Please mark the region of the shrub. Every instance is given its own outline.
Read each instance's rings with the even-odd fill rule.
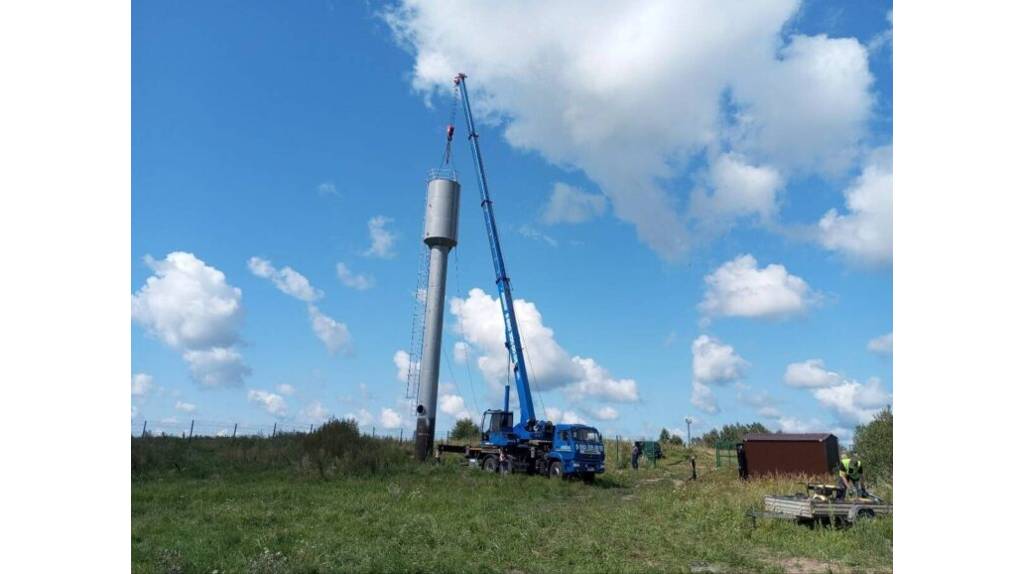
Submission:
[[[355,420],[340,420],[332,419],[302,439],[302,448],[308,461],[316,468],[320,476],[325,479],[336,473],[357,474],[376,473],[406,462],[408,458],[405,452],[391,439],[379,439],[362,436],[359,432],[358,425]]]
[[[867,479],[873,482],[882,481],[891,481],[893,465],[893,415],[890,407],[888,407],[875,415],[874,420],[865,425],[859,425],[855,431],[853,449],[864,465],[866,471]]]
[[[480,437],[481,431],[478,425],[468,418],[465,418],[457,420],[450,434],[450,438],[456,440],[473,440]]]
[[[744,435],[748,433],[766,433],[770,432],[764,425],[758,422],[754,422],[749,424],[744,424],[740,423],[725,425],[720,430],[716,428],[706,433],[697,440],[705,446],[711,448],[715,447],[720,442],[724,442],[735,443],[742,442]]]

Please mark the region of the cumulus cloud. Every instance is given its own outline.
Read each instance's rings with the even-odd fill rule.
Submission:
[[[691,404],[706,413],[713,414],[719,412],[717,400],[709,385],[719,385],[735,381],[741,378],[749,364],[735,351],[733,347],[707,335],[700,335],[691,343],[692,361],[692,371]]]
[[[438,400],[439,407],[442,413],[446,414],[456,419],[473,418],[466,407],[463,397],[455,394],[442,394]]]
[[[893,350],[893,334],[891,332],[869,340],[867,347],[868,350],[875,353],[892,356]]]
[[[756,215],[763,221],[775,219],[777,208],[777,195],[784,186],[784,179],[778,170],[769,166],[756,166],[747,164],[742,156],[732,153],[721,155],[711,162],[708,177],[708,183],[713,194],[700,189],[695,190],[691,196],[690,211],[710,225],[729,222],[733,219],[745,216]]]
[[[465,364],[468,360],[471,352],[469,344],[464,341],[457,341],[453,346],[453,359],[456,364]]]
[[[355,412],[346,413],[343,418],[346,420],[355,420],[360,428],[364,428],[373,425],[374,419],[372,413],[365,409],[360,409]]]
[[[883,389],[879,378],[871,377],[863,384],[853,381],[845,381],[837,385],[813,390],[813,394],[820,404],[832,410],[840,421],[848,425],[866,424],[871,421],[875,413],[885,406],[891,403],[892,396]]]
[[[299,414],[302,419],[311,423],[321,423],[327,420],[331,415],[330,411],[319,401],[313,401],[301,410]]]
[[[582,223],[600,216],[605,212],[607,205],[605,197],[600,194],[587,193],[576,187],[558,181],[553,187],[552,191],[541,217],[541,221],[548,225],[560,223],[568,223],[573,224]]]
[[[609,421],[618,419],[619,415],[618,411],[614,408],[606,405],[590,412],[591,415],[596,418],[603,421]]]
[[[147,255],[144,260],[154,273],[146,281],[144,286],[132,295],[132,319],[170,347],[182,353],[195,380],[204,386],[228,386],[241,384],[250,371],[235,347],[239,342],[239,331],[243,316],[241,290],[228,284],[222,272],[208,265],[190,253],[172,252],[159,261]]]
[[[284,396],[290,396],[294,394],[295,390],[294,386],[287,384],[278,384],[275,389],[279,393]]]
[[[839,384],[843,379],[839,373],[826,370],[823,359],[812,359],[787,365],[784,377],[785,383],[791,386],[809,388],[824,387]]]
[[[390,408],[382,408],[379,419],[381,426],[385,429],[395,429],[403,426],[403,421],[401,416],[394,410]]]
[[[587,424],[586,420],[572,410],[563,410],[556,407],[548,407],[544,409],[545,417],[550,421],[556,424]]]
[[[396,368],[396,381],[406,383],[410,375],[410,369],[413,369],[413,375],[417,374],[420,366],[419,362],[412,362],[409,353],[403,350],[399,350],[394,353],[393,358],[393,363]]]
[[[781,417],[782,414],[776,405],[775,399],[765,390],[757,390],[748,385],[740,383],[736,383],[737,391],[737,400],[738,402],[754,409],[758,416],[770,419]]]
[[[747,253],[725,263],[704,279],[706,286],[703,299],[697,308],[707,317],[714,316],[749,317],[754,318],[784,317],[806,311],[819,299],[819,295],[812,291],[803,279],[789,273],[783,265],[770,264],[762,268],[757,268],[757,260]]]
[[[667,259],[679,258],[691,243],[676,191],[669,184],[693,159],[713,156],[716,150],[741,152],[753,166],[768,162],[781,171],[838,173],[854,158],[873,104],[867,50],[855,40],[789,34],[786,25],[800,8],[798,0],[771,0],[766,2],[657,0],[637,3],[596,2],[450,3],[404,0],[385,14],[398,42],[415,55],[412,85],[422,93],[450,97],[452,76],[461,70],[470,73],[475,107],[481,122],[503,125],[505,138],[513,147],[538,152],[552,164],[581,170],[608,196],[614,215],[635,226],[638,238]]]
[[[278,418],[282,418],[286,416],[287,412],[287,405],[285,400],[282,396],[263,390],[250,390],[248,393],[248,400],[258,405],[268,413]]]
[[[876,151],[870,155],[859,177],[844,193],[847,211],[842,215],[837,209],[830,209],[818,222],[819,241],[827,249],[840,253],[855,264],[874,266],[892,265],[893,233],[893,185],[892,152],[890,146]]]
[[[293,269],[287,266],[281,269],[276,269],[270,261],[257,257],[251,257],[248,262],[249,269],[256,276],[270,280],[280,291],[302,301],[309,303],[317,300],[324,296],[322,292],[311,285],[307,278]]]
[[[700,335],[693,342],[691,346],[693,379],[703,384],[719,384],[736,381],[742,377],[745,370],[749,365],[735,350],[732,346],[722,343],[716,339],[707,335]]]
[[[370,247],[363,253],[366,256],[376,257],[388,259],[395,257],[394,247],[397,237],[395,233],[387,228],[394,220],[384,216],[375,216],[368,221],[368,227],[371,243]]]
[[[181,401],[177,401],[175,405],[175,409],[187,413],[194,413],[197,409],[197,405],[190,403]]]
[[[242,355],[234,348],[214,347],[209,349],[184,351],[183,357],[188,365],[192,378],[204,386],[212,387],[241,385],[245,377],[251,375],[251,369],[245,364]]]
[[[348,351],[351,347],[351,335],[346,325],[326,315],[314,305],[310,304],[307,309],[314,334],[320,339],[330,353],[334,354],[340,351]]]
[[[150,393],[154,387],[153,377],[146,373],[136,373],[132,375],[131,388],[131,392],[132,396],[144,396]]]
[[[351,271],[344,262],[339,262],[336,266],[336,270],[339,280],[346,286],[358,290],[367,290],[373,287],[375,283],[373,276],[364,274],[358,274]]]
[[[692,380],[692,384],[690,401],[692,405],[704,412],[710,414],[717,414],[720,410],[715,396],[710,387],[696,380]]]
[[[528,372],[532,386],[539,390],[564,388],[567,396],[573,400],[588,398],[626,402],[639,401],[637,385],[634,379],[616,379],[593,359],[570,355],[555,339],[553,330],[543,324],[541,313],[532,302],[518,299],[513,302],[526,354]],[[505,347],[504,326],[499,299],[488,296],[482,289],[473,288],[466,299],[455,297],[450,300],[450,311],[455,317],[454,329],[479,355],[475,363],[489,382],[496,387],[502,386],[506,376],[508,353]]]

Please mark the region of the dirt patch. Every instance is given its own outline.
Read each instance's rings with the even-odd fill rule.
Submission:
[[[772,561],[773,563],[782,567],[783,571],[787,574],[848,574],[852,572],[848,567],[840,564],[836,564],[808,558],[783,558]]]

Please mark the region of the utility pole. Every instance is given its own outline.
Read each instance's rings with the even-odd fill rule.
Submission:
[[[188,436],[189,443],[191,441],[193,433],[194,427],[194,419],[192,419]]]
[[[236,423],[234,423],[234,428],[232,434],[232,439],[234,439],[236,438],[237,428],[238,424]]]
[[[276,436],[276,422],[274,422],[273,426],[272,435],[271,439],[272,438]]]
[[[691,425],[693,421],[692,417],[685,417],[685,421],[687,425],[687,445],[688,447],[692,446],[691,439]]]
[[[141,432],[140,438],[145,438],[147,425],[147,421],[145,420],[144,419],[142,430],[142,434]]]

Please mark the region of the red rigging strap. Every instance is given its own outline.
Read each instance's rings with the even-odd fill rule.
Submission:
[[[455,131],[455,127],[456,126],[449,124],[446,131],[447,137],[447,142],[451,142]]]

